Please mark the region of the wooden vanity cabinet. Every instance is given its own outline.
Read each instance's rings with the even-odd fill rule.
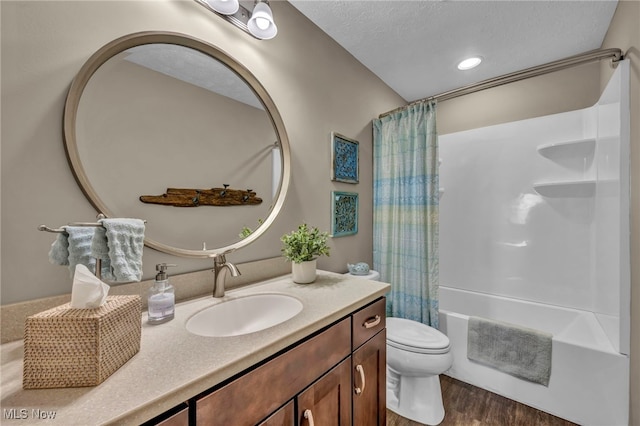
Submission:
[[[382,426],[386,425],[386,360],[385,299],[381,298],[327,328],[223,385],[188,400],[189,411],[188,424],[183,411],[179,418],[182,423],[170,423],[170,426],[202,425],[215,426]],[[151,421],[146,424],[163,424]]]
[[[258,424],[281,407],[351,354],[350,338],[351,332],[351,323],[349,318],[345,318],[319,334],[285,352],[209,394],[197,399],[195,405],[197,425],[252,426]]]

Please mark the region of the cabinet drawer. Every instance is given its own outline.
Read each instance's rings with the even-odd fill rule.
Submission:
[[[294,409],[295,409],[294,402],[290,401],[287,405],[277,411],[267,419],[258,426],[294,426],[295,422]]]
[[[233,426],[254,425],[275,411],[351,353],[351,328],[349,317],[345,319],[314,337],[297,346],[210,394],[199,399],[196,403],[197,424],[206,425]]]
[[[189,422],[188,412],[188,408],[184,408],[184,409],[175,414],[169,418],[156,424],[159,426],[188,426]]]
[[[144,423],[140,426],[189,426],[189,406],[185,403],[183,403],[167,411],[159,416]]]
[[[384,297],[363,308],[352,315],[353,341],[353,351],[380,331],[385,328],[385,314],[386,310],[385,303],[385,299]]]

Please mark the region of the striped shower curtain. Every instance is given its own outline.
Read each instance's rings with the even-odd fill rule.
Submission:
[[[438,148],[436,126],[436,103],[420,103],[398,112],[373,121],[374,134],[373,259],[374,269],[380,272],[382,281],[391,283],[391,289],[387,297],[387,315],[414,320],[438,328],[438,298],[439,263],[438,251],[439,237],[439,201]]]

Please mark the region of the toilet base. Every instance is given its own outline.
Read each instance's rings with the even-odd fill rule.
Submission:
[[[408,419],[421,423],[434,426],[440,424],[444,418],[445,413],[443,403],[439,375],[423,377],[402,376],[387,367],[387,408],[397,414]]]

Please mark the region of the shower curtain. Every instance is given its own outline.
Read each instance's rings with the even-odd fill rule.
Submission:
[[[438,148],[436,126],[436,103],[419,103],[397,113],[373,121],[374,134],[373,267],[380,272],[382,281],[391,283],[391,289],[387,296],[387,315],[414,320],[438,328],[439,237],[438,214],[439,201]]]

